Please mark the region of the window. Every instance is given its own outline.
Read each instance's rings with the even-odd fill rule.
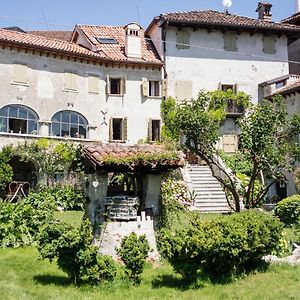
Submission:
[[[278,82],[276,84],[276,89],[278,89],[286,85],[286,80]]]
[[[154,120],[150,119],[149,122],[149,126],[148,130],[149,130],[148,134],[149,140],[150,142],[159,141],[160,139],[160,120]]]
[[[77,74],[69,72],[65,72],[64,75],[64,90],[67,91],[77,91]]]
[[[157,80],[149,80],[149,82],[146,78],[142,78],[142,95],[145,97],[157,97],[161,96],[161,91],[160,93],[161,86],[161,82]]]
[[[28,79],[27,66],[24,64],[14,63],[13,66],[13,76],[12,80],[14,83],[26,85],[28,84]]]
[[[86,138],[87,136],[87,126],[88,124],[86,119],[80,114],[76,112],[72,111],[60,111],[53,116],[51,121],[52,121],[50,132],[51,137],[52,136],[66,137],[79,138]]]
[[[149,81],[149,96],[160,96],[160,82],[158,81]]]
[[[223,138],[223,148],[224,152],[229,153],[235,153],[238,149],[238,136],[234,134],[230,134],[232,135],[224,135]]]
[[[275,54],[276,52],[276,37],[274,36],[264,36],[263,39],[263,49],[264,53],[269,54]]]
[[[90,75],[88,78],[88,87],[89,93],[91,93],[98,94],[99,92],[99,78],[95,75]]]
[[[29,134],[36,135],[38,132],[38,121],[39,119],[37,114],[31,109],[21,105],[7,105],[0,110],[0,132],[14,133],[25,134]]]
[[[130,29],[129,31],[129,35],[135,36],[139,36],[139,30],[134,29]]]
[[[237,33],[233,32],[225,32],[224,35],[224,50],[229,51],[236,52],[237,50]]]
[[[99,43],[104,44],[117,44],[117,41],[113,38],[100,37],[96,37],[96,39]]]
[[[221,90],[225,92],[227,92],[229,89],[235,93],[235,85],[231,84],[221,84]]]
[[[192,81],[176,81],[175,88],[175,98],[180,101],[193,99],[192,98]]]
[[[126,92],[126,82],[125,78],[115,78],[107,77],[107,94],[112,95],[124,95]]]
[[[190,47],[189,42],[190,34],[188,32],[181,30],[177,32],[176,47],[179,49],[189,49]]]
[[[112,141],[126,141],[127,139],[127,118],[112,118],[110,119],[109,134],[109,140]]]

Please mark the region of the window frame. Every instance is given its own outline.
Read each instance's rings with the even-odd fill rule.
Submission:
[[[275,35],[264,35],[262,38],[263,48],[263,52],[266,54],[270,54],[270,55],[278,53],[277,52],[276,46],[277,44],[277,40]],[[271,39],[273,43],[271,48],[267,43],[271,41]]]
[[[64,79],[63,83],[64,85],[63,90],[66,92],[78,93],[78,74],[75,72],[67,70],[65,70],[64,73]],[[70,83],[67,83],[68,79],[67,80],[67,76],[70,76],[69,80],[71,81],[70,86],[67,85]]]
[[[107,75],[106,91],[107,95],[112,96],[116,96],[116,97],[120,96],[124,96],[126,93],[126,77],[122,77],[112,76]],[[119,86],[120,91],[119,92],[121,93],[112,93],[111,86],[111,80],[119,80],[120,88]]]
[[[11,134],[30,135],[38,135],[39,131],[39,116],[34,110],[29,107],[23,105],[17,104],[10,104],[5,106],[0,109],[0,132],[5,133]],[[15,126],[19,126],[20,130],[18,132],[14,132],[14,129],[10,129]],[[16,113],[11,115],[10,114],[10,109],[15,109]],[[33,130],[29,131],[29,127],[33,125]],[[24,114],[24,110],[26,113],[26,118],[20,114]],[[22,132],[22,128],[24,128],[24,124],[26,132]],[[6,130],[2,130],[3,125]],[[6,109],[6,117],[4,113]],[[23,111],[20,113],[21,109]],[[16,125],[17,122],[19,125]]]
[[[148,138],[150,143],[154,143],[161,140],[161,120],[159,119],[151,119],[150,117],[149,121],[148,130]],[[157,134],[154,132],[155,128],[158,128],[158,132]],[[158,123],[158,126],[154,126],[155,123]]]
[[[114,142],[125,143],[127,139],[127,117],[111,117],[109,125],[109,142]],[[120,122],[120,126],[119,130],[120,134],[120,139],[114,139],[114,120],[119,120]]]
[[[51,125],[49,129],[49,134],[50,136],[67,138],[82,139],[87,139],[88,137],[88,127],[89,125],[87,119],[81,114],[75,111],[71,110],[62,110],[57,112],[52,116],[51,121]],[[53,128],[54,124],[59,126],[59,136],[58,134],[54,134]],[[68,127],[68,134],[67,136],[62,134],[63,130]],[[72,136],[72,128],[76,128],[74,127],[77,126],[77,131],[74,136],[73,134]],[[71,118],[75,115],[77,118],[77,122],[73,122]],[[68,121],[63,120],[64,116],[67,112],[68,116]],[[53,119],[58,115],[60,119],[58,121]],[[85,130],[83,134],[81,132],[80,134],[81,127]],[[79,121],[82,120],[82,123]]]

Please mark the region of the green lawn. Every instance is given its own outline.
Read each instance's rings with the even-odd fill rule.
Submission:
[[[66,223],[67,223],[76,227],[79,227],[82,221],[84,213],[84,211],[65,211],[61,212],[57,211],[54,214],[54,218]]]
[[[1,272],[0,283],[1,299],[73,299],[124,299],[128,300],[133,299],[227,299],[300,299],[300,266],[295,267],[289,266],[274,266],[265,273],[257,273],[237,280],[232,283],[224,285],[219,284],[215,285],[208,283],[199,283],[198,287],[188,288],[182,284],[179,277],[174,274],[168,265],[162,264],[159,268],[153,269],[149,265],[143,275],[143,280],[141,285],[132,287],[124,280],[119,279],[112,283],[95,287],[82,287],[78,288],[71,284],[65,274],[56,268],[56,264],[51,264],[46,261],[38,260],[38,252],[33,248],[25,248],[21,249],[0,249],[0,268]]]

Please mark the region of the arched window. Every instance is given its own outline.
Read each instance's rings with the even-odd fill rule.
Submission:
[[[31,109],[25,106],[12,104],[13,105],[7,105],[0,109],[0,132],[14,133],[25,134],[34,134],[34,135],[38,134],[38,124],[39,118],[37,114]]]
[[[86,119],[80,114],[76,112],[72,111],[60,111],[53,116],[51,122],[52,120],[50,135],[55,136],[65,137],[82,138],[86,138],[87,136],[87,126],[88,124]]]

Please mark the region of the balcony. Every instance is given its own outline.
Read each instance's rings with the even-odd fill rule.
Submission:
[[[245,112],[243,107],[236,105],[236,103],[232,100],[227,100],[227,105],[225,109],[226,114],[227,112],[227,117],[233,118],[242,116],[244,113]]]

